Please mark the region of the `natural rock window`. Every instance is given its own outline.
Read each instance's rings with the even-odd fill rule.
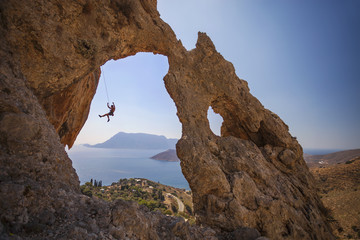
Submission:
[[[220,114],[214,112],[214,111],[211,106],[210,106],[207,113],[207,117],[209,122],[210,128],[215,135],[220,136],[221,136],[221,128],[223,121],[223,119]]]
[[[134,56],[130,56],[126,58],[117,60],[111,60],[107,62],[101,67],[102,72],[96,93],[93,99],[88,119],[78,137],[76,143],[80,144],[85,143],[94,144],[106,141],[118,132],[137,132],[148,133],[158,135],[164,135],[170,138],[180,138],[181,130],[181,125],[176,115],[176,108],[164,85],[163,79],[167,72],[169,67],[167,57],[162,55],[155,55],[151,53],[139,53]],[[110,105],[113,101],[117,107],[113,117],[110,117],[110,122],[106,123],[106,118],[100,120],[98,115],[106,113],[109,109],[106,107],[107,97],[105,85],[107,89]]]

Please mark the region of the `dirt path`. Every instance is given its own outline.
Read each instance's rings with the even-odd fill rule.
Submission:
[[[177,210],[180,212],[184,212],[184,205],[182,201],[180,199],[173,195],[169,193],[166,193],[167,196],[171,198],[173,198],[177,201],[179,209]]]

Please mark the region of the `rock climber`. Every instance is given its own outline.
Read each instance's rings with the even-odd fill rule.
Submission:
[[[103,115],[99,115],[100,118],[103,117],[107,116],[108,120],[106,121],[109,122],[110,120],[109,116],[114,116],[115,106],[114,102],[113,101],[111,106],[110,107],[108,102],[107,104],[107,107],[110,109],[109,113],[107,113]]]

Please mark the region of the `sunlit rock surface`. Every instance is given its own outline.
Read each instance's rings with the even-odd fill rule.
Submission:
[[[0,2],[0,66],[0,166],[0,226],[1,238],[36,239],[237,239],[254,239],[261,235],[274,239],[333,239],[325,219],[323,206],[313,186],[313,179],[302,157],[302,148],[288,132],[288,128],[277,115],[265,109],[257,99],[250,94],[247,83],[236,76],[234,67],[217,52],[209,37],[200,32],[195,50],[187,51],[167,24],[162,21],[156,9],[156,1],[149,0],[79,1],[21,1],[9,0]],[[150,212],[136,204],[122,201],[108,203],[82,195],[79,190],[79,180],[62,145],[72,146],[77,135],[87,118],[92,97],[95,93],[100,73],[99,67],[108,60],[124,58],[138,52],[151,52],[167,56],[169,61],[169,73],[164,77],[165,86],[176,105],[183,132],[177,148],[183,172],[193,192],[195,212],[199,226],[192,226],[178,219]],[[206,114],[210,105],[224,120],[220,137],[215,136],[210,129]]]

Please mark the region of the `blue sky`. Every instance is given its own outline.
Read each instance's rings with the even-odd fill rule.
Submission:
[[[198,30],[206,33],[210,36],[219,52],[229,61],[233,63],[238,76],[248,82],[252,94],[260,100],[264,106],[279,115],[289,127],[292,135],[297,137],[301,145],[306,148],[352,149],[360,147],[360,13],[360,0],[304,0],[300,1],[290,0],[172,0],[158,0],[158,9],[163,20],[169,24],[187,49],[195,48]],[[117,107],[115,115],[108,124],[104,118],[99,119],[98,115],[107,112],[107,99],[102,75],[97,92],[92,104],[88,120],[77,139],[76,144],[103,142],[119,131],[152,133],[173,138],[181,138],[181,126],[177,118],[175,106],[165,89],[163,79],[168,69],[167,57],[145,53],[140,53],[135,56],[117,61],[109,61],[103,66],[110,99],[115,102]],[[222,118],[210,114],[209,119],[214,128],[214,132],[218,134]]]

